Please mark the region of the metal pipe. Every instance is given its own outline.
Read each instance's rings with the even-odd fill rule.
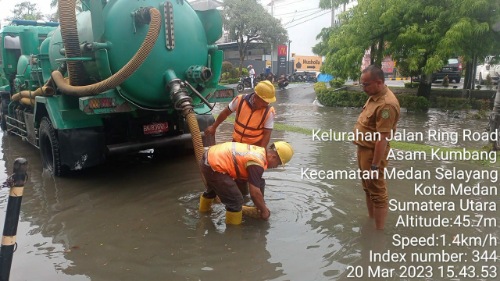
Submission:
[[[146,149],[153,147],[158,147],[176,145],[184,144],[184,143],[192,138],[190,134],[183,134],[178,136],[165,138],[161,138],[155,139],[148,141],[144,141],[130,142],[118,144],[108,145],[107,148],[110,155],[127,153]]]
[[[26,159],[22,158],[17,158],[14,163],[13,174],[8,178],[7,182],[10,187],[10,192],[7,207],[6,215],[3,232],[2,243],[0,250],[0,280],[5,281],[9,280],[13,256],[16,246],[16,237],[21,205],[22,198],[24,187],[27,177],[26,171],[28,163]]]

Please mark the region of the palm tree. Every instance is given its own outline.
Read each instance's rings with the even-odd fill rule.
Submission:
[[[81,12],[82,10],[82,5],[81,0],[76,0],[76,8],[77,12]],[[51,0],[50,6],[51,8],[58,7],[58,0]],[[59,11],[57,10],[54,16],[57,20],[59,17]]]

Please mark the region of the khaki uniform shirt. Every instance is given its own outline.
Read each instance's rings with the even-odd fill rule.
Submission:
[[[369,148],[374,148],[376,140],[380,140],[378,133],[394,132],[396,129],[396,125],[400,115],[400,106],[398,100],[389,88],[385,86],[384,90],[374,96],[370,96],[365,104],[354,128],[354,132],[357,136],[354,142],[357,145]]]

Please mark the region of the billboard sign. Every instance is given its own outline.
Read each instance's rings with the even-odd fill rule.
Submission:
[[[279,45],[277,46],[278,60],[278,76],[280,76],[282,74],[286,74],[287,70],[286,65],[287,67],[287,56],[288,52],[287,47],[286,45]]]
[[[305,56],[295,55],[294,60],[294,65],[296,70],[299,71],[317,71],[319,72],[322,65],[322,57],[320,56]]]

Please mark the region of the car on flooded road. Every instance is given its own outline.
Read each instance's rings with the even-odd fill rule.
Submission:
[[[438,71],[434,72],[431,79],[434,84],[437,80],[443,80],[447,75],[449,82],[451,82],[460,83],[462,74],[462,65],[459,59],[457,58],[450,58],[449,60],[448,58],[448,62],[449,63],[444,66]],[[411,79],[415,82],[420,82],[420,76],[416,76]]]
[[[450,82],[460,83],[462,70],[462,65],[458,58],[451,58],[449,59],[448,60],[448,64],[444,66],[438,71],[432,74],[432,81],[435,82],[436,80],[440,80],[444,79],[447,75]]]

